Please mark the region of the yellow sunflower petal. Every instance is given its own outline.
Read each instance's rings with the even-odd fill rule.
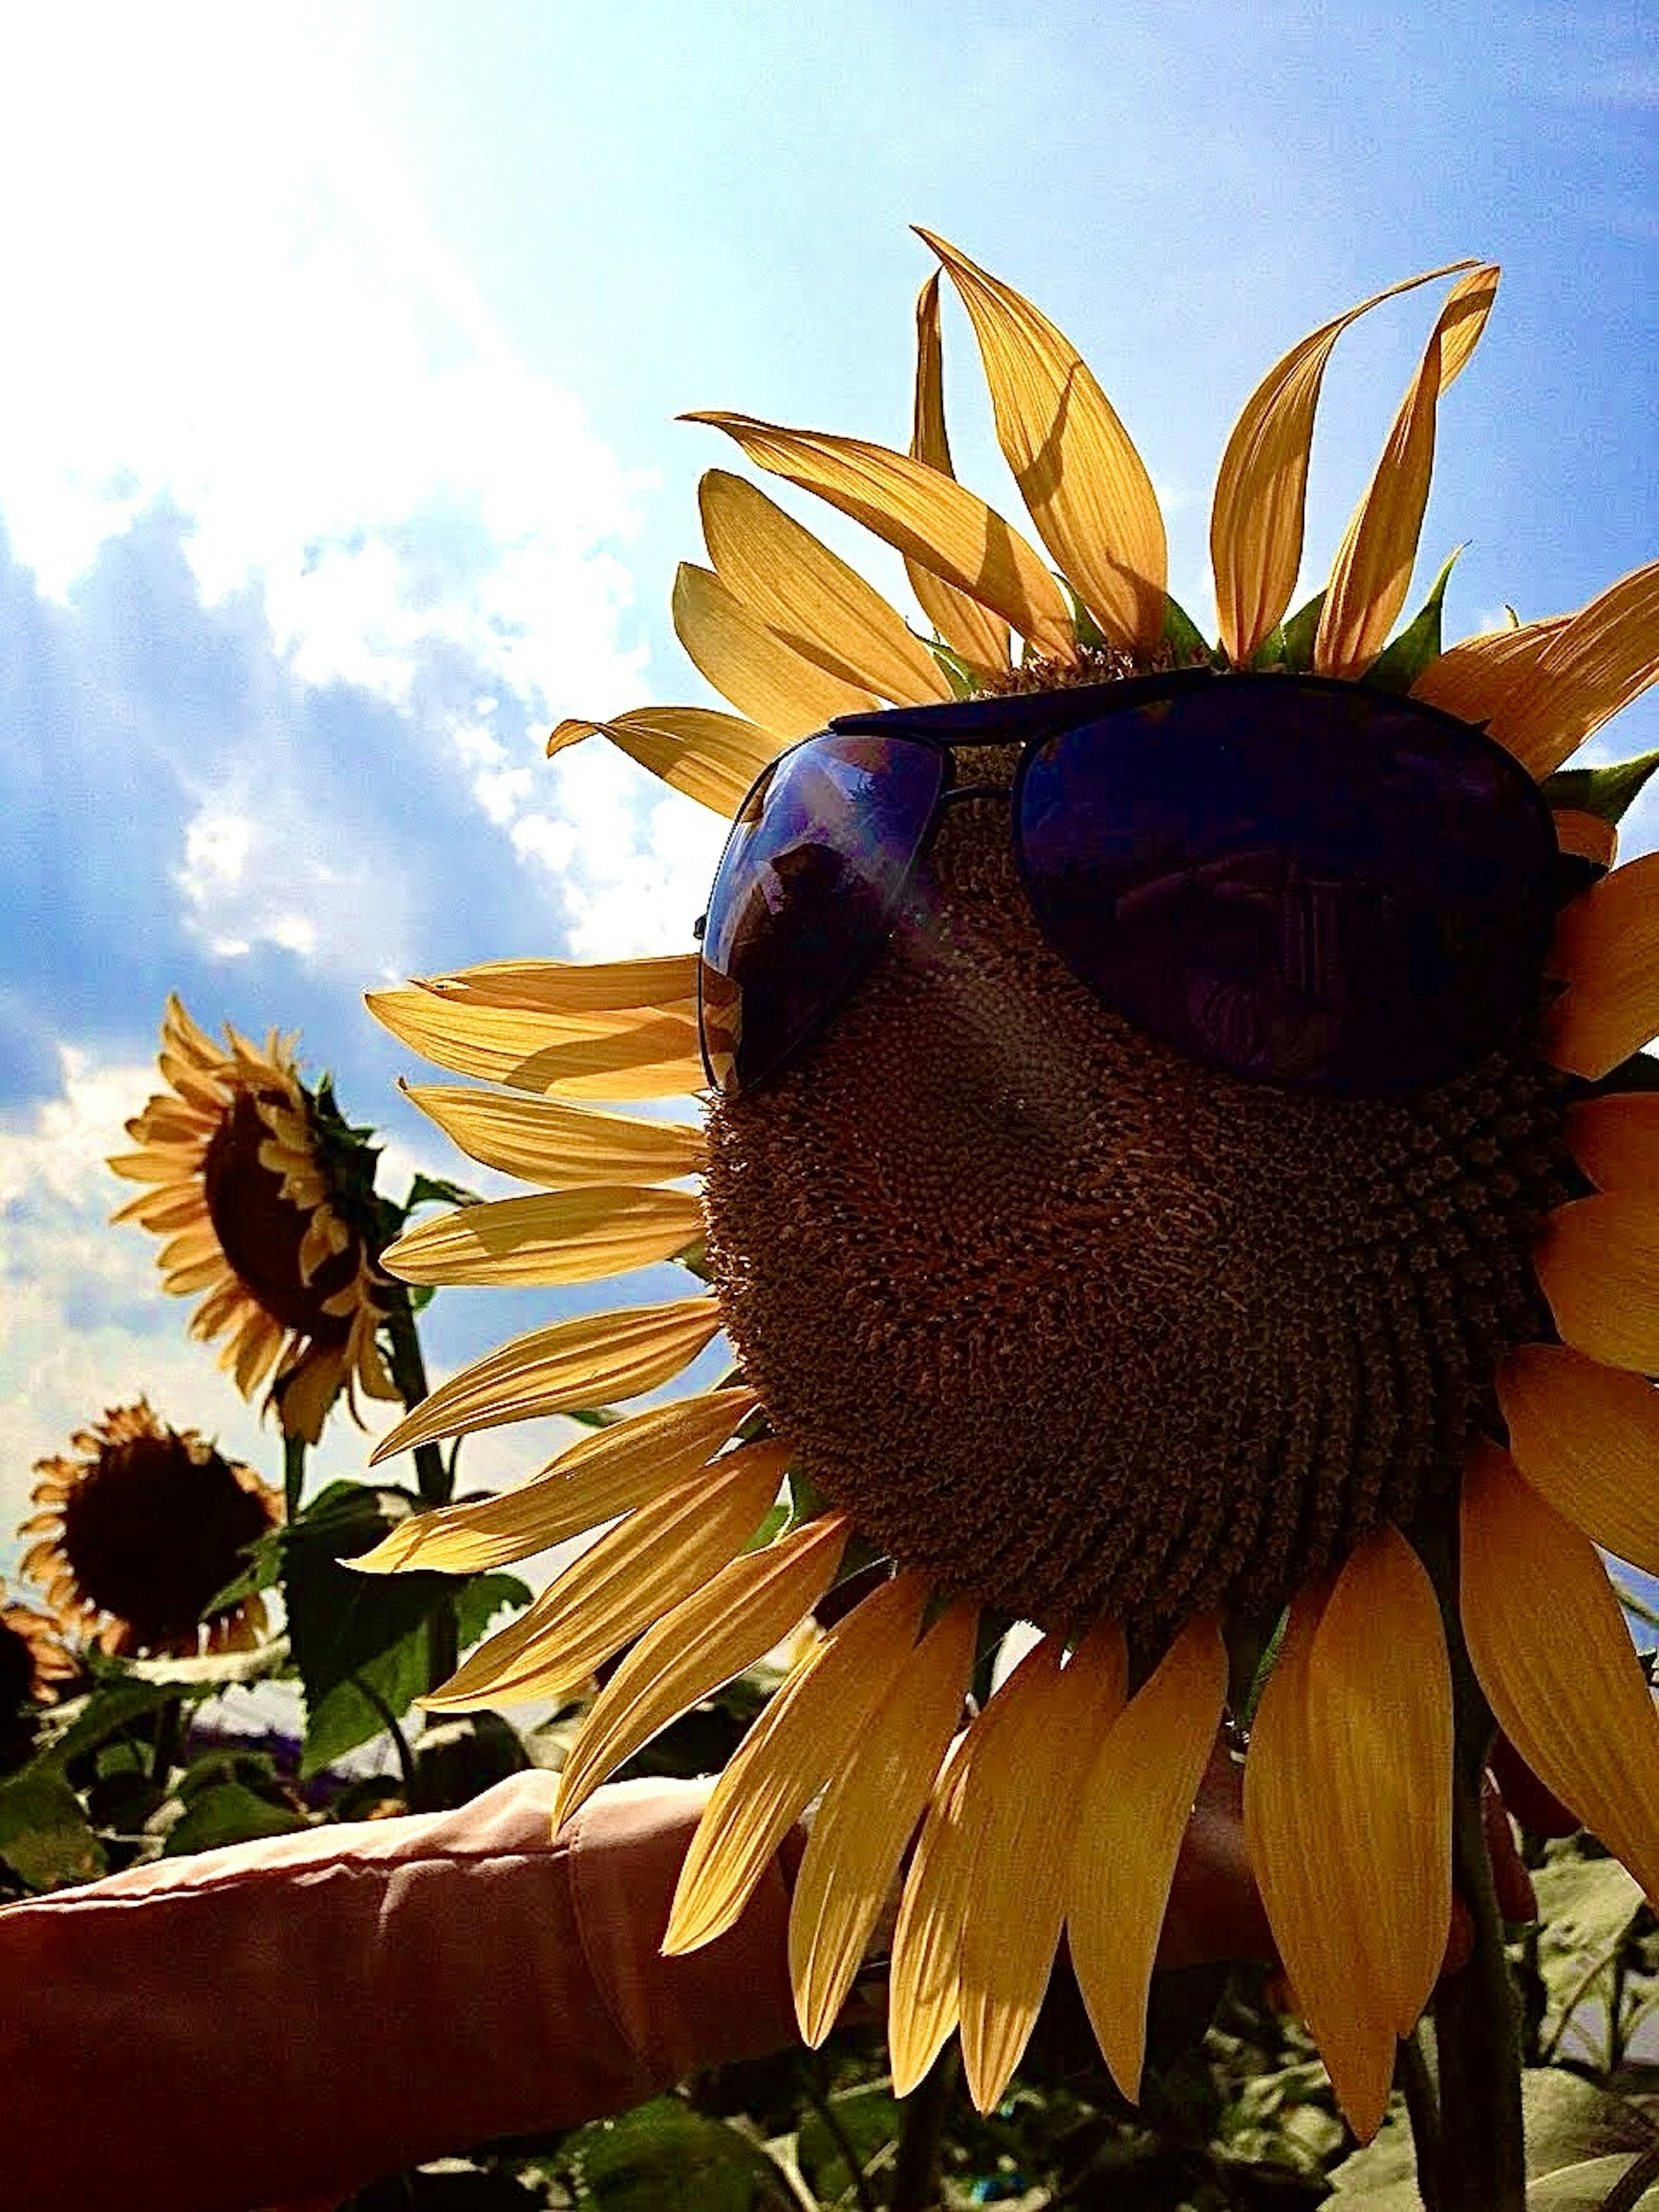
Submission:
[[[922,2080],[960,2021],[960,1960],[963,1933],[971,1899],[980,1833],[979,1822],[969,1823],[965,1793],[973,1744],[994,1727],[989,1707],[953,1745],[933,1794],[905,1885],[894,1935],[888,2013],[888,2035],[893,2094],[907,2098]],[[976,1806],[981,1819],[987,1801],[981,1796]]]
[[[1601,1190],[1638,1191],[1659,1196],[1659,1091],[1615,1094],[1581,1103],[1569,1110],[1566,1124],[1570,1149],[1581,1169]]]
[[[1209,532],[1221,641],[1235,666],[1245,665],[1284,616],[1294,591],[1301,562],[1310,447],[1322,377],[1337,340],[1349,325],[1382,302],[1470,264],[1462,262],[1412,277],[1373,295],[1301,340],[1272,369],[1247,402],[1230,437],[1217,478]]]
[[[682,1008],[694,1011],[697,984],[697,956],[688,953],[590,964],[544,960],[502,960],[421,981],[421,987],[447,1000],[472,1005],[544,1013],[580,1021],[594,1013],[639,1013]]]
[[[1006,672],[1011,661],[1007,621],[982,607],[975,599],[946,583],[908,554],[904,566],[917,601],[940,638],[976,673],[987,677]],[[945,477],[954,477],[944,408],[939,275],[936,270],[922,286],[916,305],[917,349],[912,436],[909,449],[912,459]]]
[[[372,1463],[420,1443],[514,1421],[630,1398],[672,1380],[712,1341],[721,1323],[714,1299],[701,1297],[562,1321],[517,1336],[451,1376],[395,1427],[374,1451]]]
[[[1565,979],[1567,987],[1547,1016],[1545,1042],[1549,1058],[1569,1072],[1597,1079],[1659,1034],[1659,854],[1648,854],[1627,863],[1591,886],[1564,908],[1558,919],[1550,961],[1551,971]]]
[[[775,1498],[789,1455],[788,1447],[769,1442],[739,1448],[666,1493],[641,1505],[573,1562],[519,1618],[482,1646],[445,1684],[420,1702],[436,1710],[465,1710],[487,1704],[561,1697],[580,1686],[595,1667],[701,1589],[742,1551]]]
[[[1604,870],[1612,869],[1616,860],[1618,846],[1617,825],[1598,816],[1579,809],[1555,809],[1553,814],[1558,844],[1563,852],[1588,860]]]
[[[827,1515],[772,1544],[734,1559],[649,1630],[626,1657],[594,1703],[563,1770],[553,1818],[556,1830],[620,1765],[671,1723],[757,1662],[800,1625],[830,1586],[846,1547],[850,1524],[845,1516]]]
[[[872,1927],[938,1773],[945,1751],[959,1718],[973,1657],[978,1611],[965,1601],[953,1604],[925,1636],[825,1793],[797,1877],[789,1922],[789,1961],[802,2037],[812,2048],[823,2042],[850,1989]]]
[[[871,691],[847,682],[804,658],[747,608],[714,572],[682,562],[672,595],[674,628],[690,658],[709,683],[742,712],[783,738],[793,738],[820,729],[836,715],[872,711],[878,703]]]
[[[1514,1460],[1526,1479],[1552,1506],[1599,1544],[1650,1573],[1659,1573],[1659,1393],[1644,1375],[1612,1370],[1566,1346],[1533,1345],[1513,1351],[1497,1371],[1497,1389]]]
[[[1069,663],[1076,659],[1075,631],[1062,594],[1037,554],[1005,520],[955,481],[905,456],[862,441],[788,428],[732,412],[708,411],[686,417],[726,431],[755,464],[815,494],[993,612],[1002,616],[1036,651]]]
[[[781,748],[782,740],[744,718],[707,708],[662,707],[635,709],[609,720],[565,719],[550,732],[546,750],[550,757],[591,736],[603,735],[659,779],[726,819],[735,815],[750,787]]]
[[[981,1719],[1006,1699],[1008,1717],[975,1759],[967,1785],[969,1820],[978,1830],[973,1879],[959,1960],[960,2019],[965,2071],[973,2101],[982,2114],[995,2110],[1025,2050],[1047,1990],[1067,1904],[1071,1865],[1062,1839],[1082,1832],[1089,1815],[1081,1802],[1091,1766],[1122,1707],[1123,1642],[1115,1629],[1092,1633],[1063,1669],[1054,1638],[1036,1648],[1009,1678]]]
[[[1372,481],[1347,527],[1332,570],[1314,645],[1313,667],[1325,676],[1358,677],[1380,652],[1406,600],[1428,494],[1435,445],[1437,404],[1473,354],[1495,300],[1500,272],[1487,264],[1462,277],[1453,289],[1402,403]]]
[[[345,1563],[362,1571],[390,1573],[414,1565],[453,1573],[475,1573],[521,1559],[635,1508],[685,1480],[721,1449],[758,1403],[757,1394],[745,1388],[715,1390],[652,1407],[580,1439],[536,1479],[504,1495],[410,1516],[368,1553]]]
[[[911,1658],[928,1586],[921,1577],[905,1573],[895,1576],[834,1626],[792,1672],[729,1759],[708,1801],[683,1865],[663,1948],[669,1955],[688,1953],[714,1940],[735,1923],[782,1839],[848,1753],[866,1735],[872,1718]]]
[[[1305,1589],[1293,1602],[1283,1641],[1254,1723],[1245,1765],[1244,1812],[1248,1853],[1282,1959],[1349,2123],[1363,2141],[1375,2133],[1388,2104],[1397,2039],[1387,1997],[1355,1965],[1367,1956],[1365,1926],[1383,1902],[1329,1850],[1325,1827],[1333,1799],[1324,1760],[1329,1746],[1315,1741],[1310,1723],[1310,1693],[1315,1632],[1329,1589],[1328,1584]]]
[[[568,1190],[464,1206],[405,1233],[383,1253],[384,1265],[405,1282],[441,1285],[547,1285],[592,1280],[672,1258],[702,1237],[702,1209],[697,1194],[668,1189],[588,1186]]]
[[[1074,1967],[1095,2033],[1115,2082],[1131,2101],[1139,2096],[1151,1975],[1177,1858],[1201,1776],[1215,1743],[1226,1687],[1227,1661],[1216,1622],[1199,1618],[1186,1627],[1114,1723],[1086,1777],[1068,1883],[1067,1929]]]
[[[1385,1906],[1365,1917],[1368,1942],[1363,1963],[1401,2037],[1414,2029],[1443,1961],[1451,1903],[1452,1690],[1443,1621],[1431,1579],[1411,1546],[1397,1530],[1387,1528],[1361,1542],[1345,1564],[1316,1632],[1306,1692],[1310,1739],[1322,1776],[1322,1820],[1335,1879]]]
[[[1659,1898],[1659,1717],[1620,1607],[1593,1544],[1532,1489],[1504,1452],[1483,1444],[1472,1457],[1462,1492],[1461,1604],[1464,1632],[1477,1678],[1498,1723],[1539,1778],[1619,1856],[1651,1898]]]
[[[694,1019],[677,1015],[653,1015],[637,1019],[610,1013],[569,1018],[454,1004],[428,990],[412,988],[367,994],[365,1003],[381,1024],[423,1057],[447,1069],[532,1092],[635,1099],[687,1095],[701,1088],[704,1080]]]
[[[1070,341],[1030,303],[930,231],[920,230],[958,289],[975,328],[994,408],[998,438],[1041,538],[1105,635],[1121,647],[1149,652],[1162,638],[1167,606],[1167,544],[1161,512],[1146,468],[1096,378]]]
[[[1523,696],[1552,641],[1566,625],[1567,617],[1554,617],[1525,625],[1513,625],[1459,641],[1431,662],[1412,685],[1412,696],[1468,721],[1486,725],[1502,742],[1502,728],[1510,702]]]
[[[861,576],[752,484],[725,471],[711,470],[699,485],[699,503],[708,549],[720,581],[790,649],[839,679],[898,705],[948,701],[953,694],[936,660],[890,605]]]
[[[1552,634],[1528,684],[1505,704],[1492,732],[1540,777],[1560,765],[1587,738],[1659,679],[1659,562],[1654,562],[1617,581]]]
[[[405,1095],[472,1159],[521,1180],[560,1189],[603,1184],[666,1182],[700,1173],[707,1160],[707,1141],[702,1128],[680,1122],[602,1114],[557,1101],[477,1091],[465,1086],[404,1086]]]
[[[1559,1207],[1548,1217],[1534,1247],[1533,1265],[1563,1341],[1607,1365],[1644,1374],[1659,1373],[1659,1220],[1650,1202],[1641,1194],[1622,1192],[1597,1194]]]

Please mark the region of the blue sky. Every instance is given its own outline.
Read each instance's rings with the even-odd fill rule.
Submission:
[[[34,1460],[100,1407],[138,1392],[271,1471],[278,1455],[155,1289],[151,1240],[102,1224],[121,1193],[99,1164],[146,1096],[162,997],[175,988],[204,1023],[302,1030],[310,1065],[333,1067],[349,1111],[388,1130],[394,1176],[457,1166],[394,1093],[409,1057],[368,1022],[359,993],[390,978],[518,952],[587,957],[685,946],[720,829],[596,745],[547,763],[541,739],[559,714],[704,698],[666,619],[674,562],[696,554],[695,479],[732,452],[677,413],[714,405],[901,441],[908,422],[911,304],[930,258],[906,226],[924,222],[1036,298],[1084,349],[1141,447],[1168,508],[1176,592],[1206,621],[1208,488],[1233,414],[1266,366],[1308,328],[1401,275],[1468,253],[1504,263],[1504,289],[1480,354],[1446,404],[1421,574],[1469,539],[1449,602],[1453,632],[1572,606],[1658,551],[1659,22],[1651,8],[1159,5],[1156,9],[846,1],[808,21],[769,5],[398,5],[15,10],[0,33],[0,193],[15,213],[0,239],[0,845],[8,886],[0,976],[0,1567]],[[1396,304],[1346,337],[1328,382],[1309,513],[1314,581],[1370,468],[1433,313],[1428,295]],[[963,327],[949,325],[946,356],[960,472],[1012,512]],[[461,1291],[433,1308],[428,1342],[440,1370],[534,1320],[546,1304]],[[531,1443],[500,1434],[477,1445],[472,1480],[507,1481],[537,1463]],[[1608,754],[1659,744],[1659,708],[1648,701],[1607,733]],[[338,1424],[327,1463],[349,1471],[360,1447]],[[895,566],[826,526],[884,585]]]

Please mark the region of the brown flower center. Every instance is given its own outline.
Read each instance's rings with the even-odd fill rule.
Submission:
[[[74,1485],[64,1506],[62,1549],[83,1595],[97,1607],[129,1623],[139,1645],[155,1645],[186,1633],[198,1621],[208,1601],[242,1569],[246,1548],[270,1527],[270,1513],[263,1497],[243,1488],[228,1462],[216,1451],[166,1432],[106,1446]]]
[[[1287,1093],[1200,1068],[1103,1007],[1045,945],[1013,870],[1005,810],[982,803],[951,810],[906,926],[808,1053],[754,1094],[715,1105],[706,1190],[711,1255],[727,1327],[774,1421],[829,1498],[903,1564],[1051,1628],[1109,1617],[1155,1628],[1213,1605],[1264,1613],[1382,1522],[1402,1522],[1456,1481],[1473,1425],[1496,1420],[1490,1377],[1507,1347],[1550,1333],[1528,1256],[1537,1224],[1571,1188],[1560,1117],[1565,1083],[1518,1048],[1428,1094],[1376,1101]]]
[[[324,1303],[351,1281],[356,1267],[356,1255],[349,1249],[324,1262],[307,1284],[301,1271],[301,1249],[311,1216],[283,1195],[283,1177],[259,1161],[259,1148],[270,1139],[252,1093],[240,1090],[209,1143],[202,1171],[207,1209],[226,1260],[258,1302],[277,1322],[321,1343],[343,1344],[349,1333],[349,1318],[325,1312]]]

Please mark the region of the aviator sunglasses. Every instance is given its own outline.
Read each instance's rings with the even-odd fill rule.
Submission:
[[[1316,676],[1220,674],[1202,667],[1066,690],[844,716],[785,751],[758,776],[733,821],[700,928],[699,1038],[709,1084],[727,1097],[754,1090],[817,1037],[885,945],[908,927],[928,848],[949,806],[976,801],[1007,805],[1013,857],[1036,921],[1050,948],[1103,1006],[1195,1060],[1285,1087],[1365,1097],[1424,1088],[1462,1073],[1509,1038],[1535,1005],[1555,910],[1567,891],[1552,814],[1532,776],[1483,731],[1412,699]],[[957,781],[960,750],[1015,744],[1022,749],[1010,784]]]

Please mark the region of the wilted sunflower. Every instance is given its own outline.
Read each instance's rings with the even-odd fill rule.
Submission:
[[[58,1620],[118,1656],[184,1655],[249,1648],[266,1625],[264,1601],[254,1595],[203,1622],[205,1607],[246,1565],[246,1550],[280,1517],[280,1497],[252,1469],[223,1455],[194,1429],[176,1430],[161,1421],[142,1397],[71,1437],[71,1452],[36,1462],[35,1513],[20,1532],[36,1540],[22,1559],[22,1573],[40,1586]]]
[[[204,1034],[173,995],[165,1014],[159,1066],[171,1089],[155,1096],[126,1128],[141,1149],[108,1162],[117,1174],[155,1187],[116,1212],[115,1222],[135,1221],[167,1238],[158,1255],[166,1290],[178,1296],[204,1292],[190,1327],[198,1340],[225,1339],[220,1363],[247,1400],[265,1382],[284,1432],[315,1443],[341,1387],[386,1400],[397,1397],[375,1340],[382,1310],[368,1231],[373,1170],[326,1089],[309,1091],[297,1073],[293,1042],[271,1032],[262,1048],[227,1024],[223,1046]]]
[[[26,1704],[46,1705],[57,1701],[59,1684],[73,1679],[79,1670],[76,1661],[64,1644],[58,1621],[21,1602],[5,1603],[5,1583],[0,1580],[0,1735],[3,1735],[8,1721]]]
[[[1212,653],[1166,592],[1164,526],[1145,466],[1076,349],[1026,301],[933,239],[977,333],[1000,441],[1049,560],[953,479],[942,412],[938,278],[922,291],[911,452],[714,414],[752,462],[823,498],[901,552],[934,644],[750,483],[713,471],[700,495],[712,567],[681,569],[675,623],[693,662],[738,711],[657,708],[556,731],[552,750],[599,730],[679,789],[735,816],[697,956],[580,968],[537,961],[477,969],[371,1001],[394,1033],[445,1066],[514,1087],[414,1094],[471,1155],[544,1187],[406,1236],[390,1263],[416,1282],[570,1283],[706,1246],[711,1295],[538,1328],[449,1379],[385,1449],[658,1389],[726,1329],[739,1379],[592,1436],[515,1495],[408,1522],[366,1564],[479,1569],[626,1516],[445,1688],[449,1705],[557,1694],[637,1636],[587,1719],[560,1793],[565,1814],[659,1729],[776,1642],[848,1567],[878,1556],[895,1571],[798,1663],[718,1783],[687,1860],[666,1942],[690,1950],[730,1925],[787,1826],[823,1792],[795,1891],[789,1946],[804,2033],[829,2032],[919,1820],[894,1945],[890,2039],[903,2093],[959,2026],[974,2098],[994,2106],[1025,2047],[1063,1929],[1105,2057],[1127,2094],[1139,2090],[1149,1978],[1179,1844],[1229,1697],[1229,1656],[1289,1620],[1249,1739],[1244,1787],[1249,1853],[1287,1968],[1356,2130],[1368,2136],[1443,1957],[1450,1905],[1454,1705],[1440,1584],[1493,1711],[1530,1765],[1659,1896],[1659,1723],[1595,1544],[1658,1571],[1659,1095],[1591,1091],[1659,1028],[1659,857],[1607,875],[1613,830],[1544,780],[1659,672],[1659,566],[1570,614],[1439,647],[1440,592],[1395,642],[1427,496],[1437,401],[1480,338],[1498,272],[1463,264],[1319,599],[1291,617],[1315,406],[1332,347],[1370,300],[1293,347],[1249,399],[1223,457],[1211,528],[1221,641]],[[964,1691],[1010,1615],[1044,1633],[963,1732]],[[708,1069],[707,1133],[569,1103],[688,1092]],[[789,1468],[789,1518],[766,1520]]]

